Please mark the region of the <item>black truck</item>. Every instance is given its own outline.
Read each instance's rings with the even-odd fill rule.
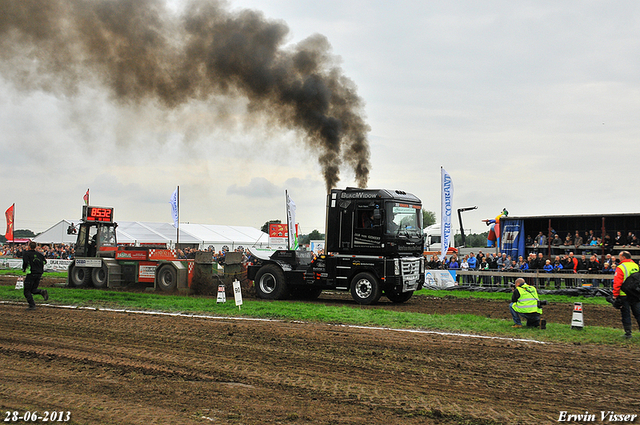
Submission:
[[[399,303],[407,301],[424,283],[424,268],[421,200],[414,195],[396,190],[347,188],[333,190],[327,195],[325,241],[325,252],[317,256],[310,251],[292,250],[281,250],[266,254],[257,250],[251,250],[257,261],[248,267],[248,278],[254,281],[257,296],[267,299],[282,299],[292,296],[315,298],[325,289],[350,291],[354,300],[360,304],[374,304],[384,295],[393,302]]]

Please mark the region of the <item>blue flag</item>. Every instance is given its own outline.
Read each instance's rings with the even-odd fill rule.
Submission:
[[[179,219],[178,198],[179,188],[178,186],[171,196],[170,200],[172,219],[173,217],[174,227],[178,228],[179,223]]]
[[[454,245],[453,242],[452,220],[453,202],[453,190],[454,190],[451,177],[441,166],[441,250],[440,261],[443,261],[447,253],[449,247]]]

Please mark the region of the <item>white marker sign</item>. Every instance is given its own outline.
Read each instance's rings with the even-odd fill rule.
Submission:
[[[219,285],[218,288],[217,299],[217,303],[226,303],[226,298],[225,285]]]
[[[236,306],[240,306],[243,304],[241,290],[241,286],[239,281],[237,280],[236,279],[233,283],[234,297]]]

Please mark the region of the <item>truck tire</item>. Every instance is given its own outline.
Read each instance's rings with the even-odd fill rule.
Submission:
[[[87,285],[91,280],[91,273],[89,268],[83,267],[76,267],[74,263],[69,272],[69,279],[71,286],[78,287],[82,287]]]
[[[100,289],[106,288],[108,279],[108,271],[107,266],[103,264],[103,266],[98,268],[93,268],[91,275],[91,279],[94,287]]]
[[[285,299],[288,293],[287,286],[285,280],[284,273],[281,268],[273,264],[267,264],[259,269],[254,280],[255,284],[256,293],[259,298],[268,299]]]
[[[351,293],[354,300],[359,304],[366,305],[375,304],[380,298],[382,293],[380,284],[377,278],[369,272],[360,272],[351,280]]]
[[[164,265],[166,266],[162,266],[158,272],[156,280],[158,287],[165,292],[169,292],[175,290],[177,286],[177,273],[174,267],[169,265]]]
[[[385,295],[391,302],[396,303],[403,303],[407,301],[412,297],[413,293],[413,291],[405,292],[398,292],[394,290],[386,290]]]

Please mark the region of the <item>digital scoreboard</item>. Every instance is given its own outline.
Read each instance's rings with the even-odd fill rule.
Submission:
[[[83,221],[90,222],[113,223],[113,208],[98,207],[88,206],[85,205],[83,208]]]

